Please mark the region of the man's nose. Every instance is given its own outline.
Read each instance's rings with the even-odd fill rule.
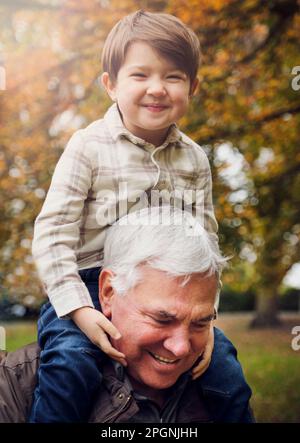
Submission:
[[[186,331],[179,331],[175,332],[165,339],[164,344],[164,348],[171,352],[176,358],[183,358],[189,355],[191,351],[191,343],[189,335],[190,334]]]

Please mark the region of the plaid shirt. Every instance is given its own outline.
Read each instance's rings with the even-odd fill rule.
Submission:
[[[163,144],[157,147],[131,134],[124,126],[116,104],[113,104],[103,118],[92,123],[87,128],[76,131],[67,145],[56,167],[48,193],[41,211],[35,222],[34,235],[32,250],[38,272],[50,300],[58,316],[64,317],[74,310],[86,306],[94,307],[88,291],[77,270],[103,265],[103,249],[106,229],[117,219],[129,212],[139,209],[146,204],[157,205],[164,201],[164,193],[170,193],[175,190],[186,193],[186,204],[191,206],[196,217],[200,217],[205,228],[212,233],[218,232],[212,204],[212,187],[211,174],[208,160],[202,148],[181,132],[174,123],[170,128],[167,137]],[[152,202],[158,195],[163,198],[156,204]]]

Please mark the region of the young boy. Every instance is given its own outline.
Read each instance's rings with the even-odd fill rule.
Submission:
[[[114,103],[102,119],[75,133],[68,144],[57,165],[47,197],[35,224],[33,251],[38,270],[50,300],[42,309],[38,325],[39,344],[42,350],[38,385],[35,391],[33,407],[29,418],[31,422],[71,422],[87,420],[95,393],[101,382],[101,370],[98,366],[102,351],[126,366],[126,357],[111,346],[106,334],[116,339],[120,336],[119,331],[101,314],[98,296],[98,278],[102,263],[105,232],[108,225],[128,212],[139,208],[139,197],[152,191],[192,190],[195,197],[196,191],[202,191],[204,196],[202,212],[204,227],[216,236],[217,226],[213,211],[211,193],[211,176],[208,160],[201,148],[181,132],[175,124],[185,113],[198,84],[197,76],[200,54],[198,37],[179,20],[171,15],[139,11],[124,18],[114,26],[106,40],[102,59],[103,65],[102,84]],[[209,364],[213,343],[213,334],[203,362],[195,369],[194,376],[201,374]],[[120,191],[120,185],[126,185],[127,195]],[[194,213],[197,204],[193,196]]]

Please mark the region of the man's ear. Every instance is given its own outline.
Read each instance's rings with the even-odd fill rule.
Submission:
[[[192,84],[191,83],[190,90],[190,98],[194,96],[197,92],[197,91],[199,84],[199,78],[196,77]]]
[[[101,76],[101,83],[104,88],[112,100],[115,101],[116,99],[115,89],[115,85],[110,78],[108,72],[104,72]]]
[[[114,276],[114,273],[109,269],[102,269],[102,270],[99,276],[99,299],[102,311],[105,316],[110,319],[111,317],[111,307],[113,299],[113,298],[115,294],[114,290],[111,284],[111,280]]]

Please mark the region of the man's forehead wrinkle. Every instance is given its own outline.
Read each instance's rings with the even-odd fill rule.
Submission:
[[[147,314],[154,315],[165,318],[174,319],[178,318],[176,317],[178,316],[174,313],[169,312],[164,309],[153,307],[146,307],[145,310]]]
[[[174,319],[178,318],[177,317],[177,315],[175,314],[170,313],[164,310],[159,310],[158,313],[161,317],[169,318]]]

